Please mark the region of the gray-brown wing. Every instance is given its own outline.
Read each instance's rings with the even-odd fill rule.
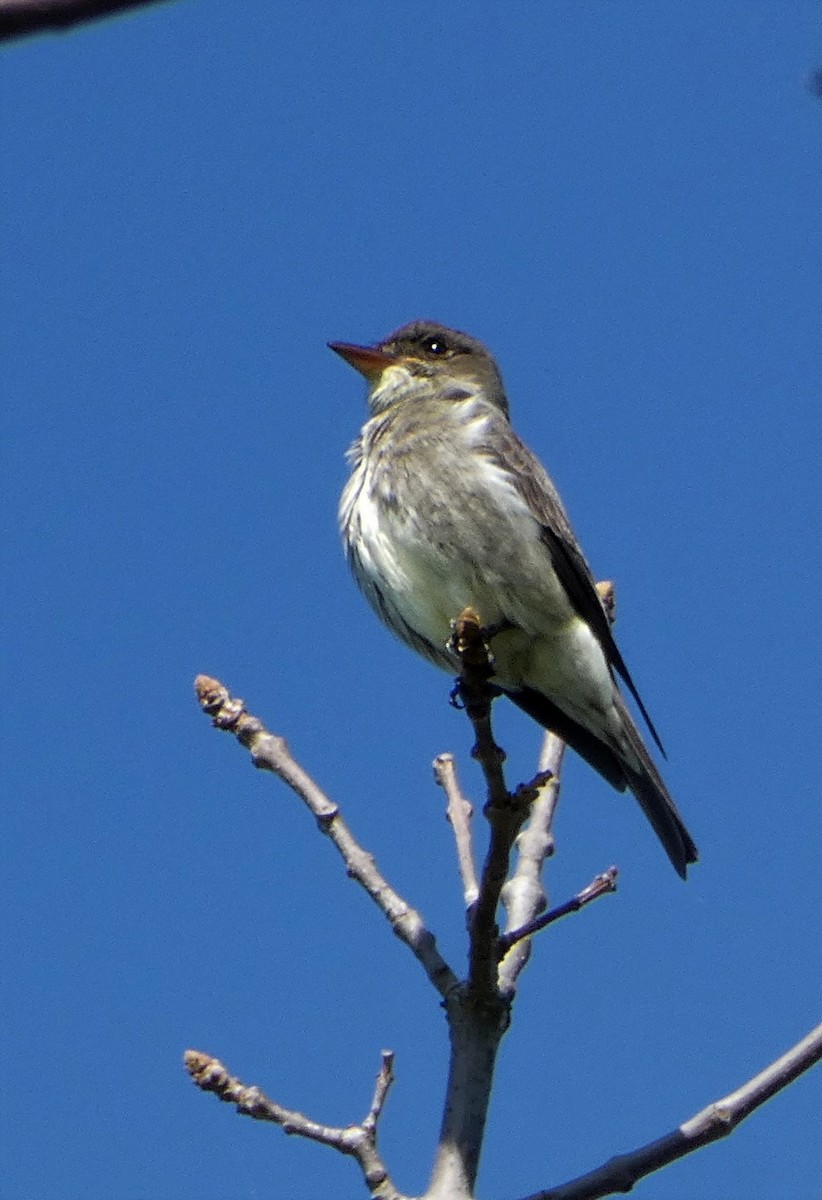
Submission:
[[[660,752],[665,755],[664,747],[615,641],[592,574],[577,541],[557,491],[540,462],[522,442],[506,422],[501,421],[494,427],[494,444],[485,447],[486,451],[500,466],[511,474],[518,490],[541,527],[543,540],[552,560],[555,571],[577,613],[590,626],[601,645],[609,664],[622,678],[634,699]]]

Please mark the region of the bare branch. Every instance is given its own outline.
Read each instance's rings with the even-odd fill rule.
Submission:
[[[201,674],[195,681],[195,688],[200,705],[216,727],[231,733],[250,751],[254,765],[278,775],[305,804],[316,818],[319,829],[329,837],[342,857],[348,874],[365,889],[386,917],[395,933],[411,950],[423,966],[429,979],[441,996],[445,997],[458,986],[457,977],[439,953],[434,936],[425,925],[421,916],[388,883],[378,870],[374,858],[361,847],[348,828],[337,807],[314,781],[292,757],[284,738],[270,733],[260,720],[247,712],[242,700],[232,697],[221,682]]]
[[[473,807],[464,795],[459,784],[454,756],[448,753],[442,753],[435,758],[433,765],[435,780],[445,790],[447,799],[446,816],[454,832],[460,873],[463,884],[465,905],[467,909],[476,901],[479,888],[474,859],[471,826]]]
[[[613,866],[604,872],[596,876],[588,885],[566,902],[527,923],[518,929],[502,934],[498,941],[499,953],[501,958],[515,945],[523,939],[531,936],[563,917],[578,911],[603,895],[616,891],[617,868]]]
[[[390,1089],[394,1081],[393,1069],[394,1057],[393,1051],[383,1050],[382,1055],[382,1063],[376,1079],[375,1088],[371,1104],[368,1112],[361,1124],[363,1129],[375,1135],[378,1122]]]
[[[0,0],[0,40],[7,40],[35,33],[67,29],[76,24],[114,15],[132,9],[155,4],[161,0]]]
[[[222,1101],[235,1104],[240,1114],[278,1125],[286,1134],[299,1136],[331,1147],[355,1159],[360,1167],[373,1200],[407,1200],[395,1187],[377,1150],[376,1139],[377,1124],[392,1078],[393,1054],[383,1051],[383,1061],[369,1114],[362,1123],[345,1127],[325,1126],[294,1110],[287,1109],[273,1101],[258,1087],[244,1085],[238,1078],[230,1076],[220,1061],[199,1051],[187,1050],[184,1056],[184,1064],[196,1085],[205,1091],[213,1092]]]
[[[528,823],[516,840],[518,855],[517,866],[503,889],[501,898],[507,912],[506,931],[510,932],[526,925],[547,908],[547,898],[542,877],[544,862],[554,851],[552,826],[560,794],[560,775],[565,746],[555,735],[546,732],[540,758],[540,769],[547,777],[531,807]],[[504,995],[513,996],[519,976],[530,958],[531,944],[528,939],[514,944],[499,965],[499,986]]]
[[[529,1196],[525,1200],[597,1200],[612,1194],[629,1192],[640,1179],[692,1152],[728,1135],[758,1108],[822,1059],[822,1023],[790,1050],[737,1090],[708,1106],[667,1135],[634,1151],[613,1158],[595,1170],[565,1184]]]

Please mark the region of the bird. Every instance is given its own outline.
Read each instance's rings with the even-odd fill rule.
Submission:
[[[662,744],[615,641],[606,611],[557,491],[543,465],[513,431],[503,379],[493,356],[479,339],[431,320],[414,320],[372,346],[336,341],[327,345],[366,378],[369,415],[348,453],[351,472],[340,499],[339,522],[346,556],[357,583],[377,615],[407,645],[452,675],[459,664],[449,644],[454,620],[469,606],[478,613],[490,634],[494,673],[490,682],[544,728],[556,734],[617,789],[632,791],[681,878],[699,854],[619,689],[618,678],[632,696],[661,754]]]

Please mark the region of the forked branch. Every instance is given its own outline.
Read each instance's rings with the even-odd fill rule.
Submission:
[[[456,691],[475,729],[475,755],[485,775],[490,840],[479,880],[474,865],[469,804],[459,788],[452,756],[442,754],[435,762],[436,779],[447,793],[469,918],[469,971],[463,984],[439,954],[434,938],[419,916],[385,881],[373,860],[352,837],[336,806],[292,757],[283,738],[273,735],[215,680],[201,675],[196,682],[198,699],[217,727],[232,732],[250,752],[255,765],[276,773],[301,798],[340,853],[349,875],[362,885],[421,963],[445,1003],[451,1044],[449,1074],[441,1133],[430,1184],[423,1200],[469,1200],[473,1196],[496,1059],[520,975],[528,959],[533,934],[615,888],[616,868],[602,873],[571,900],[549,911],[540,872],[553,847],[552,824],[558,797],[563,743],[548,734],[538,775],[510,792],[504,779],[504,753],[494,742],[491,721],[493,658],[478,613],[466,609],[455,624],[453,646],[463,666]],[[563,1185],[530,1195],[526,1200],[592,1200],[630,1190],[642,1177],[731,1132],[742,1120],[822,1058],[822,1026],[741,1088],[701,1111],[676,1130]],[[368,1114],[357,1125],[326,1127],[269,1099],[259,1088],[245,1086],[212,1057],[189,1050],[185,1065],[198,1085],[237,1105],[238,1111],[339,1150],[358,1161],[373,1200],[407,1200],[396,1190],[376,1147],[377,1126],[392,1079],[392,1056],[385,1051]],[[604,607],[613,619],[613,588],[599,584]],[[501,901],[507,912],[506,931],[500,934],[496,916]],[[516,868],[509,871],[513,846],[519,851]]]
[[[286,1134],[299,1136],[333,1148],[355,1159],[362,1172],[372,1200],[406,1200],[393,1184],[377,1148],[377,1125],[393,1079],[393,1053],[383,1050],[382,1061],[369,1111],[361,1122],[343,1127],[325,1126],[297,1111],[287,1109],[271,1099],[258,1087],[245,1085],[237,1078],[231,1076],[219,1060],[198,1051],[188,1050],[184,1056],[185,1066],[195,1084],[203,1090],[213,1092],[222,1101],[234,1104],[240,1114],[278,1125]]]

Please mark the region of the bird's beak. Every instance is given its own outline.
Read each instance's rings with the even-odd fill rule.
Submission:
[[[341,342],[329,342],[328,346],[365,377],[369,381],[377,379],[387,367],[396,361],[394,357],[376,348]]]

